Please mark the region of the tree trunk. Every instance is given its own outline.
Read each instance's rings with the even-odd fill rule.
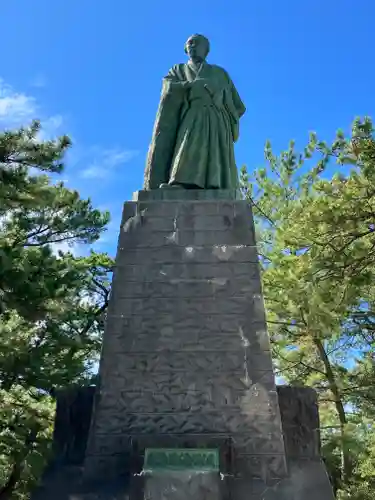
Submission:
[[[324,365],[329,387],[332,393],[340,425],[341,441],[341,478],[344,484],[346,485],[352,474],[352,463],[350,455],[344,444],[345,436],[345,429],[347,422],[346,414],[339,389],[336,382],[335,375],[332,369],[330,361],[323,344],[321,340],[313,337],[313,341],[318,351],[320,358]]]

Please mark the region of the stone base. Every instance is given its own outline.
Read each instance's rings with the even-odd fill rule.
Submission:
[[[92,480],[88,482],[82,481],[82,471],[74,468],[65,467],[44,478],[44,485],[32,494],[31,500],[137,500],[166,498],[177,499],[184,498],[197,500],[210,498],[217,500],[335,500],[324,464],[319,460],[307,460],[295,463],[291,461],[288,465],[290,474],[288,478],[268,483],[256,479],[244,481],[238,481],[227,476],[222,480],[217,475],[201,476],[197,475],[185,477],[175,475],[149,478],[145,477],[120,478],[116,480],[96,482]],[[197,493],[213,495],[200,497]],[[164,492],[171,496],[160,496],[161,492]],[[178,491],[172,489],[178,487]]]
[[[220,497],[224,500],[334,500],[332,489],[325,467],[320,457],[319,418],[315,392],[309,388],[302,388],[279,386],[278,392],[284,438],[287,454],[288,476],[283,479],[268,480],[264,477],[253,478],[249,477],[237,478],[232,475],[227,475],[220,482]],[[84,455],[92,406],[94,387],[68,389],[57,394],[57,410],[55,422],[54,443],[55,459],[44,475],[42,484],[32,496],[32,500],[144,500],[145,476],[131,474],[129,470],[124,470],[115,479],[90,480],[84,479],[83,468]],[[135,464],[139,460],[134,456]]]
[[[182,484],[180,477],[152,477],[146,484],[142,475],[145,448],[213,448],[219,450],[219,470],[224,476],[219,493],[211,476],[209,490],[224,500],[333,500],[332,492],[320,455],[319,422],[315,393],[309,389],[287,388],[276,389],[265,316],[251,208],[247,202],[238,199],[238,191],[161,189],[138,192],[124,208],[100,365],[99,382],[94,394],[93,388],[72,391],[58,402],[55,435],[55,463],[45,476],[42,488],[32,496],[33,500],[117,500],[121,499],[140,500],[149,492],[152,498],[159,498],[166,484],[180,484],[178,490],[184,495],[191,487],[205,492],[207,478],[196,477]]]

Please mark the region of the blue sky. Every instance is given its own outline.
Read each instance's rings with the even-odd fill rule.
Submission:
[[[338,127],[347,130],[356,115],[375,115],[375,97],[374,34],[375,0],[318,0],[311,2],[300,0],[236,0],[202,0],[196,3],[167,0],[139,0],[133,3],[122,0],[15,0],[1,5],[2,42],[0,78],[0,127],[18,125],[34,117],[43,119],[46,137],[66,132],[74,141],[63,178],[85,197],[90,196],[97,207],[110,209],[113,219],[109,230],[97,248],[114,254],[122,203],[131,198],[132,192],[141,188],[144,164],[159,98],[162,78],[173,64],[185,61],[183,46],[188,35],[197,32],[205,34],[211,41],[210,62],[223,66],[231,75],[247,107],[247,112],[242,121],[241,137],[236,149],[238,167],[245,163],[251,169],[263,163],[263,145],[270,138],[276,151],[283,149],[293,137],[302,148],[311,129],[329,141]]]

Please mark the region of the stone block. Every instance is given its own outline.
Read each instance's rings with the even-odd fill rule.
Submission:
[[[131,454],[131,449],[127,450],[122,449],[121,453],[104,454],[102,455],[95,447],[95,453],[91,454],[89,450],[86,454],[83,473],[84,481],[87,482],[92,481],[96,479],[109,481],[117,477],[127,475],[131,475],[139,470],[140,466]]]
[[[100,455],[109,455],[123,453],[131,453],[142,456],[144,455],[144,450],[151,446],[158,447],[179,448],[183,447],[188,448],[221,448],[228,452],[234,448],[239,456],[245,455],[248,456],[257,455],[282,455],[284,452],[283,442],[279,433],[275,432],[259,437],[241,433],[231,435],[227,434],[167,434],[163,435],[159,434],[157,436],[150,434],[126,434],[122,435],[114,434],[97,434],[95,437],[97,450]],[[230,459],[224,459],[220,470],[225,472],[228,466],[232,471],[233,465],[229,465]]]
[[[196,351],[193,356],[191,352],[176,351],[170,352],[164,351],[152,352],[148,351],[140,352],[135,351],[127,352],[123,349],[112,356],[111,365],[114,373],[137,371],[140,375],[146,373],[152,376],[162,373],[166,373],[171,374],[175,372],[184,374],[202,372],[203,377],[206,371],[209,373],[221,371],[227,373],[238,372],[242,372],[244,376],[252,371],[268,370],[272,371],[272,363],[269,351],[260,351],[256,353],[252,352],[247,346],[240,350],[226,351],[222,350],[210,351]]]
[[[214,391],[189,389],[185,390],[171,389],[169,393],[157,393],[147,390],[120,390],[115,398],[112,390],[102,391],[103,402],[102,409],[111,413],[117,411],[124,412],[141,413],[154,412],[155,414],[173,412],[181,412],[200,413],[203,409],[209,411],[236,411],[239,407],[241,414],[249,418],[256,415],[267,418],[278,413],[277,399],[276,392],[267,391],[264,387],[254,384],[247,390],[228,394],[218,388]]]
[[[114,291],[112,299],[112,304],[110,312],[112,316],[127,317],[134,315],[140,315],[144,317],[163,315],[171,315],[177,320],[184,317],[188,320],[195,317],[197,322],[199,317],[203,317],[205,314],[212,315],[216,314],[237,317],[247,317],[253,322],[261,321],[264,317],[263,302],[259,293],[253,293],[249,296],[238,295],[236,296],[190,297],[169,297],[165,299],[161,297],[154,297],[118,298]],[[108,328],[112,327],[107,321]]]
[[[187,246],[165,245],[161,247],[149,248],[126,249],[122,247],[119,247],[118,259],[116,261],[116,268],[126,265],[141,265],[145,263],[156,265],[161,265],[179,263],[196,263],[213,264],[222,262],[245,263],[258,263],[258,256],[256,247],[252,245],[238,244],[231,245],[221,244],[214,245],[194,246],[193,245]]]
[[[153,232],[145,232],[145,234],[139,232],[129,235],[128,233],[121,235],[120,242],[120,249],[134,249],[152,250],[165,246],[163,245],[182,247],[210,247],[227,245],[232,246],[238,245],[239,241],[245,245],[253,246],[254,239],[251,232],[243,232],[239,235],[232,231],[224,230],[216,230],[211,227],[204,231],[183,230],[172,228],[169,230],[161,230]]]
[[[313,459],[319,459],[321,454],[320,451],[320,426],[318,405],[316,392],[311,387],[300,387],[280,386],[278,389],[279,401],[283,431],[285,438],[285,443],[287,455],[292,459],[299,457],[309,457]]]
[[[260,281],[260,276],[258,262],[246,263],[234,263],[222,261],[211,264],[207,263],[191,262],[163,263],[156,265],[147,261],[136,264],[115,263],[115,275],[113,279],[113,284],[128,282],[130,287],[135,282],[148,282],[172,280],[184,280],[191,281],[212,279],[210,280],[237,279],[252,281]]]
[[[124,434],[128,433],[135,434],[153,434],[184,433],[188,434],[209,433],[251,433],[255,438],[274,432],[281,432],[278,414],[272,415],[247,415],[246,411],[241,412],[228,409],[224,412],[200,410],[202,412],[181,411],[177,412],[173,410],[168,413],[140,413],[119,412],[117,407],[107,407],[99,406],[96,425],[96,432],[100,434]]]
[[[234,232],[238,238],[247,232],[253,235],[253,244],[255,244],[254,233],[250,224],[244,223],[242,215],[233,213],[232,215],[217,213],[203,215],[199,214],[183,212],[175,212],[163,217],[153,214],[152,210],[148,209],[144,209],[139,211],[134,215],[129,218],[123,219],[123,223],[120,230],[120,239],[130,239],[137,233],[144,237],[147,233],[172,232],[205,232],[209,231],[222,232]],[[135,218],[134,223],[128,221]],[[235,231],[239,229],[242,231]]]
[[[283,478],[287,477],[287,466],[284,452],[279,454],[247,455],[237,455],[234,460],[234,477],[243,479],[254,478],[260,479],[266,482],[273,479]]]
[[[106,385],[111,387],[115,391],[128,391],[132,392],[141,390],[158,394],[162,393],[169,397],[175,394],[190,390],[194,390],[202,394],[206,393],[215,395],[216,400],[220,399],[224,401],[230,402],[238,399],[238,394],[242,394],[243,401],[257,397],[262,398],[263,392],[275,391],[273,371],[257,371],[252,369],[246,377],[243,371],[239,372],[219,373],[216,376],[209,372],[205,372],[200,378],[188,372],[184,373],[178,372],[166,372],[155,374],[142,373],[142,385],[139,384],[139,377],[135,371],[122,373],[118,371],[113,373],[109,368],[107,371],[103,371],[103,375]]]
[[[127,316],[109,316],[107,320],[107,328],[111,333],[112,340],[111,347],[113,354],[119,349],[126,352],[132,351],[143,351],[152,352],[182,350],[187,352],[196,351],[237,351],[247,347],[254,353],[261,351],[270,351],[270,346],[267,331],[263,322],[259,321],[252,321],[248,314],[245,318],[229,317],[219,314],[205,315],[203,320],[194,316],[182,318],[174,314],[159,314],[157,323],[152,315],[148,316],[135,315]],[[137,336],[132,335],[132,331],[138,331]]]
[[[324,466],[321,461],[306,461],[298,463],[290,462],[288,465],[288,475],[287,477],[270,480],[260,480],[256,481],[249,478],[237,478],[231,482],[230,488],[234,498],[244,499],[259,500],[334,500],[333,492]]]
[[[140,213],[149,214],[155,217],[175,217],[181,215],[206,216],[222,214],[231,217],[242,211],[237,209],[238,201],[219,201],[215,200],[209,201],[200,201],[198,200],[193,203],[183,200],[181,201],[169,201],[165,203],[149,201],[142,201],[137,203],[133,202],[128,202],[124,205],[131,204],[135,209],[136,213]],[[241,205],[242,210],[248,211],[248,205],[246,202]],[[126,220],[128,216],[124,209],[123,216],[123,220]],[[132,217],[131,212],[129,212],[131,218]]]
[[[256,294],[260,295],[261,291],[260,283],[245,278],[236,280],[227,278],[218,278],[196,280],[168,279],[156,281],[134,281],[129,289],[126,287],[116,286],[115,295],[116,300],[127,298],[159,298],[163,299],[176,298],[206,298],[214,300],[221,297],[225,299],[238,296],[252,298]]]

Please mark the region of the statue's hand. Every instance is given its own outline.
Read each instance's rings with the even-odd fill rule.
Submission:
[[[197,79],[191,82],[189,88],[204,92],[208,92],[211,96],[212,98],[213,94],[213,93],[208,84],[208,80],[203,78],[197,78]]]
[[[190,82],[190,86],[196,88],[203,88],[207,85],[207,81],[209,80],[202,78],[196,78],[194,81]]]

